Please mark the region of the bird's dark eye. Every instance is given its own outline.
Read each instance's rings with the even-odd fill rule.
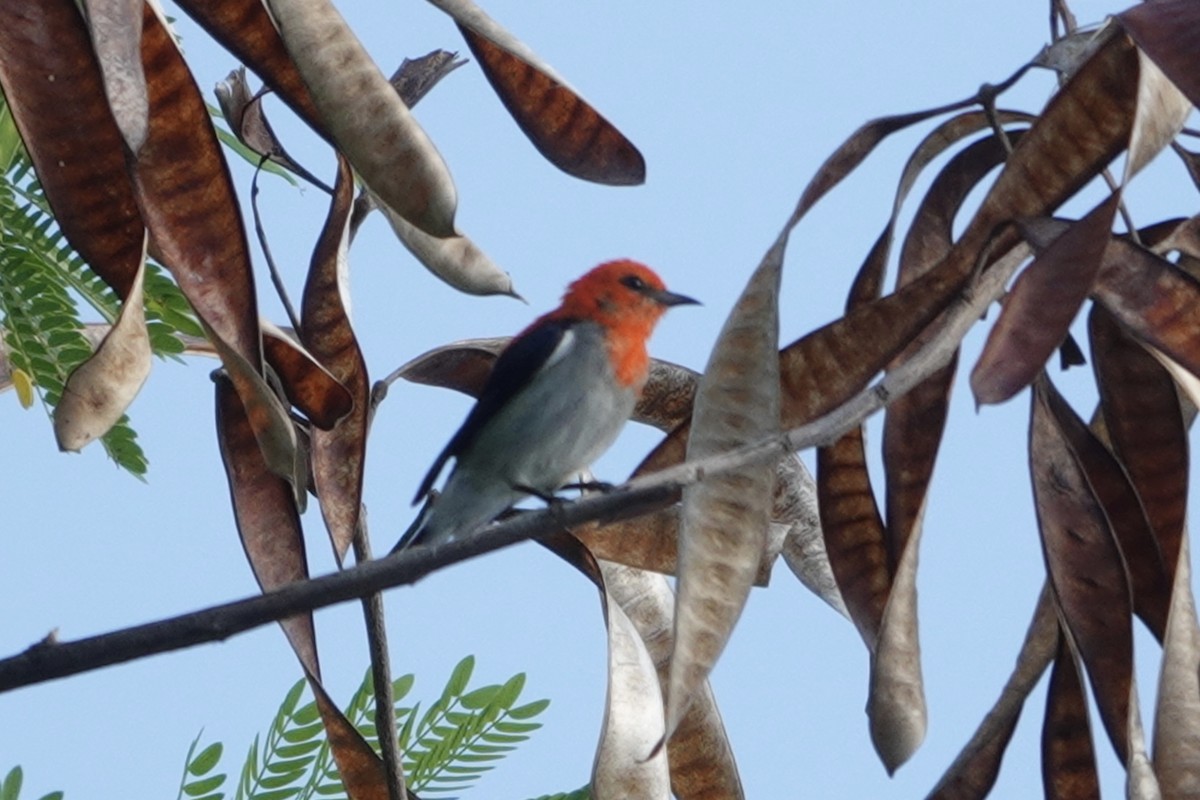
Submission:
[[[648,286],[646,284],[639,276],[630,274],[625,276],[620,279],[620,283],[633,290],[639,292],[644,292]]]

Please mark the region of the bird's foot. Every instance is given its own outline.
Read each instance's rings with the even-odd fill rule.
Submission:
[[[513,484],[512,488],[516,491],[536,497],[551,506],[563,503],[564,499],[552,493],[548,493],[536,488],[530,486],[519,484]]]
[[[582,491],[589,491],[603,493],[609,493],[613,491],[617,488],[616,484],[605,481],[590,480],[586,481],[581,481],[565,484],[561,489],[568,490],[572,489]]]

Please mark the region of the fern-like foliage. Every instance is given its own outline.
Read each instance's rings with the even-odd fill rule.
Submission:
[[[422,715],[419,705],[402,704],[416,682],[413,674],[403,675],[393,682],[399,741],[404,751],[406,783],[412,792],[438,797],[467,789],[541,725],[532,720],[549,705],[548,699],[517,705],[526,681],[522,672],[503,683],[469,688],[476,661],[469,655],[456,666],[441,694]],[[314,701],[300,704],[307,691],[304,679],[290,688],[264,737],[256,737],[248,752],[233,796],[234,800],[337,800],[347,798]],[[223,750],[219,743],[210,744],[198,753],[200,735],[189,748],[179,800],[225,800],[225,773],[216,771]],[[378,752],[377,735],[373,724],[374,690],[369,669],[345,710],[347,717]],[[574,793],[551,796],[563,800],[587,800],[586,788]]]
[[[242,770],[235,796],[236,800],[271,800],[275,798],[292,797],[300,793],[296,785],[304,779],[316,759],[314,752],[325,747],[322,724],[314,702],[297,708],[306,685],[302,679],[291,687],[272,722],[261,748],[259,736],[252,744]]]
[[[441,695],[425,712],[414,726],[411,721],[417,719],[417,710],[413,710],[402,725],[400,743],[406,755],[405,772],[415,790],[432,794],[456,791],[474,782],[500,759],[542,725],[531,720],[549,705],[546,699],[520,706],[515,705],[524,687],[525,675],[520,672],[501,685],[489,685],[466,692],[474,667],[474,657],[468,656],[457,665]]]
[[[19,800],[23,781],[23,772],[20,766],[14,766],[0,782],[0,800]],[[60,791],[55,791],[42,796],[39,800],[62,800],[64,794]]]
[[[82,302],[110,324],[119,314],[119,299],[72,249],[57,226],[44,193],[21,146],[7,108],[0,99],[0,337],[12,368],[36,386],[44,408],[50,414],[60,397],[68,374],[94,350],[84,331],[78,304]],[[146,314],[152,349],[161,356],[176,356],[183,351],[183,344],[176,334],[203,335],[186,299],[161,268],[148,263],[145,280]],[[104,449],[116,463],[137,477],[143,477],[149,465],[126,416],[101,439]]]

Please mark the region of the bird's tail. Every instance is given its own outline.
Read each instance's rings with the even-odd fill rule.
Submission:
[[[413,523],[394,548],[393,552],[415,545],[431,545],[470,535],[494,519],[524,494],[499,481],[477,479],[473,473],[458,470],[447,483],[443,492],[436,496],[431,495]]]
[[[398,552],[416,544],[420,544],[428,531],[428,523],[431,510],[436,498],[436,492],[433,492],[426,500],[420,511],[410,526],[402,535],[397,543],[388,554]]]

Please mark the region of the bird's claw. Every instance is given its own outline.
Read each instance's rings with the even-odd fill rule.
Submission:
[[[609,493],[614,491],[618,485],[605,481],[589,480],[570,483],[563,486],[562,489],[567,490],[572,489],[582,491],[590,491],[602,493]]]
[[[516,491],[538,498],[550,506],[558,505],[564,502],[564,499],[552,493],[548,493],[530,486],[519,484],[513,484],[512,488]]]

